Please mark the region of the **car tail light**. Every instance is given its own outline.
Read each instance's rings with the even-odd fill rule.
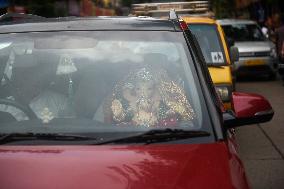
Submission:
[[[188,27],[185,21],[181,20],[179,21],[180,23],[180,28],[183,30],[187,30],[188,28]]]
[[[230,85],[218,85],[218,83],[215,87],[216,91],[223,102],[230,102],[231,100],[232,90],[232,86]]]

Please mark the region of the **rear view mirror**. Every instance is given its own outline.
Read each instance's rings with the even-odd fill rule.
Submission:
[[[230,51],[231,63],[233,63],[239,61],[239,52],[237,47],[233,46],[231,48],[230,46]]]
[[[274,114],[274,112],[270,104],[265,98],[260,95],[234,92],[232,96],[232,101],[234,109],[234,112],[227,112],[223,114],[224,124],[226,128],[231,128],[245,125],[261,123],[266,122],[271,120]]]

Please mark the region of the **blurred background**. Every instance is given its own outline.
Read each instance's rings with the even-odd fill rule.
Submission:
[[[122,16],[129,15],[132,4],[143,3],[148,3],[159,2],[157,3],[167,2],[194,1],[192,0],[0,0],[0,15],[7,13],[19,13],[34,14],[39,16],[48,17],[78,16]],[[283,18],[284,10],[284,0],[208,0],[210,1],[200,0],[207,2],[209,6],[209,10],[214,18],[218,19],[225,18],[242,18],[256,20],[260,26],[266,26],[271,31],[273,31],[281,25],[281,18]]]
[[[255,20],[262,27],[266,27],[270,33],[274,32],[276,28],[279,28],[284,17],[284,0],[203,0],[199,1],[189,0],[0,0],[0,15],[7,13],[21,13],[32,14],[45,17],[83,16],[125,16],[130,14],[132,5],[140,3],[154,3],[177,2],[186,1],[190,2],[206,2],[208,5],[208,10],[213,18],[219,19],[226,18],[241,18]],[[195,3],[195,7],[199,5]]]
[[[0,0],[0,4],[1,14],[8,12],[27,13],[47,17],[70,16],[95,16],[128,15],[132,4],[136,3],[159,2],[170,2],[191,1],[193,0]],[[216,18],[234,17],[241,18],[247,18],[256,20],[259,22],[263,22],[270,18],[273,22],[277,22],[278,17],[284,12],[284,0],[209,0],[210,10],[214,12]]]

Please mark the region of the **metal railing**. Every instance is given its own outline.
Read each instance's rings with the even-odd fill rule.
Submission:
[[[210,10],[210,6],[209,1],[191,1],[187,2],[178,2],[158,3],[148,3],[136,4],[132,4],[131,14],[139,16],[144,15],[151,16],[165,13],[166,15],[169,11],[169,10],[173,9],[179,14],[207,14]]]

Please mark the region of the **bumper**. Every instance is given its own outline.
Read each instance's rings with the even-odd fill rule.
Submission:
[[[278,60],[272,57],[240,57],[239,61],[235,63],[235,70],[237,75],[244,74],[275,74],[277,70],[278,64]]]

